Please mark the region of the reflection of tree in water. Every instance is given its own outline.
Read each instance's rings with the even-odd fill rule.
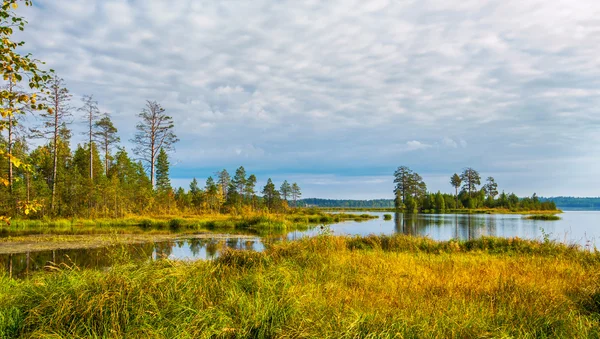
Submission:
[[[395,231],[406,235],[413,236],[422,235],[426,226],[427,226],[428,222],[426,219],[420,218],[418,214],[411,214],[395,213]]]
[[[254,250],[254,245],[255,241],[251,240],[248,240],[244,241],[244,249],[249,251]]]
[[[239,247],[239,239],[237,238],[227,238],[225,242],[227,247],[230,248],[234,249],[238,249]]]
[[[211,239],[206,245],[206,249],[207,257],[210,258],[214,258],[216,255],[218,251],[219,247],[219,242]]]
[[[174,244],[172,241],[164,241],[166,242],[161,242],[155,243],[155,248],[156,258],[159,259],[164,258],[168,258],[172,253],[172,251]]]
[[[188,239],[189,245],[189,247],[192,254],[195,257],[199,255],[200,251],[204,244],[201,240],[202,239],[190,239],[189,241]]]

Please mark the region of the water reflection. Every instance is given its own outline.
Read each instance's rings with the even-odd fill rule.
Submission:
[[[209,259],[217,257],[225,248],[262,251],[265,245],[282,241],[292,241],[305,237],[311,237],[323,233],[332,233],[336,235],[401,234],[412,236],[426,236],[436,240],[460,239],[464,240],[475,239],[482,236],[513,237],[532,239],[541,239],[546,235],[552,239],[563,242],[577,244],[588,248],[600,245],[600,212],[569,212],[562,214],[560,221],[548,221],[526,220],[519,215],[451,214],[430,214],[408,215],[397,212],[392,220],[383,220],[384,213],[370,212],[380,218],[360,222],[348,221],[326,227],[319,226],[311,229],[284,233],[278,232],[272,233],[266,232],[255,238],[189,239],[94,249],[62,250],[4,255],[0,255],[0,270],[4,270],[12,277],[22,277],[34,271],[43,269],[48,266],[64,265],[89,268],[98,267],[108,267],[121,258],[129,258],[134,261],[154,260],[164,258],[186,260]]]
[[[125,260],[139,262],[164,258],[185,260],[211,259],[218,256],[221,251],[227,248],[263,251],[263,246],[259,239],[253,239],[228,238],[226,239],[188,239],[151,243],[123,245],[103,248],[59,250],[0,255],[0,270],[4,270],[9,277],[22,278],[33,272],[44,269],[50,271],[57,269],[64,269],[68,267],[77,268],[100,268],[109,267],[117,261]]]

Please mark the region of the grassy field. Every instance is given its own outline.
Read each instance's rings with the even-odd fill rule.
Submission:
[[[55,273],[40,273],[27,280],[14,280],[0,276],[0,338],[30,337],[181,338],[328,338],[419,338],[428,337],[471,338],[475,337],[564,338],[598,338],[600,334],[600,254],[550,242],[489,238],[464,242],[436,242],[428,239],[401,236],[337,237],[323,236],[275,245],[262,252],[227,251],[216,261],[188,262],[159,261],[142,264],[129,264],[126,258],[108,271],[84,270],[66,266],[57,268]]]

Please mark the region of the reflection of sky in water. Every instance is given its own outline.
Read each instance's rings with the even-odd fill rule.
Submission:
[[[600,247],[600,212],[581,212],[566,212],[560,215],[561,220],[556,221],[526,220],[520,215],[504,214],[473,214],[469,215],[447,214],[421,214],[412,216],[400,214],[396,214],[392,220],[383,220],[384,212],[369,212],[369,214],[380,216],[379,218],[361,222],[349,221],[329,226],[333,234],[342,235],[358,235],[402,233],[407,235],[426,236],[436,240],[460,239],[464,240],[477,238],[482,236],[517,237],[531,239],[543,239],[543,233],[548,234],[550,238],[567,243],[574,243],[582,245],[595,245]],[[319,228],[304,232],[298,231],[288,233],[288,239],[292,240],[307,236],[313,236],[322,232]]]
[[[0,255],[0,266],[7,272],[11,271],[13,276],[23,276],[30,272],[42,269],[51,262],[89,268],[98,267],[109,267],[115,258],[119,257],[121,252],[125,252],[132,261],[139,261],[163,258],[182,260],[213,259],[227,248],[245,250],[263,251],[266,243],[280,241],[284,239],[291,240],[314,236],[329,230],[335,235],[403,234],[417,236],[426,236],[438,240],[446,240],[457,238],[464,240],[483,236],[516,237],[541,240],[545,233],[552,239],[567,243],[574,243],[584,246],[600,246],[600,212],[581,212],[565,212],[559,216],[563,219],[555,221],[524,220],[521,215],[489,215],[485,214],[463,215],[416,215],[412,216],[396,214],[392,220],[383,220],[384,212],[369,212],[379,218],[361,222],[350,221],[328,226],[323,229],[319,226],[310,230],[290,232],[286,235],[275,235],[266,237],[210,239],[186,239],[163,242],[138,244],[105,248],[64,250],[24,253],[8,255]]]

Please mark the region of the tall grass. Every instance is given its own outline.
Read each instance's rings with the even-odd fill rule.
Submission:
[[[263,252],[227,251],[216,261],[190,263],[165,260],[137,265],[124,263],[105,272],[64,267],[54,274],[39,274],[28,280],[16,281],[0,276],[0,338],[30,337],[185,338],[258,338],[281,337],[341,338],[441,337],[448,338],[498,337],[541,338],[590,338],[600,336],[600,254],[550,242],[487,238],[465,242],[436,242],[428,239],[399,236],[342,237],[321,236],[295,242],[276,244]]]
[[[318,210],[310,209],[296,209],[289,213],[282,214],[260,213],[249,213],[242,215],[232,215],[214,214],[198,216],[129,217],[121,219],[97,219],[93,220],[81,219],[68,219],[14,220],[7,226],[0,223],[0,238],[10,236],[24,236],[36,234],[69,235],[115,234],[134,234],[150,232],[158,233],[181,232],[194,232],[212,230],[232,232],[232,230],[249,231],[253,233],[259,233],[267,231],[278,232],[306,229],[311,225],[333,223],[348,220],[362,221],[378,217],[367,214],[328,214]]]

